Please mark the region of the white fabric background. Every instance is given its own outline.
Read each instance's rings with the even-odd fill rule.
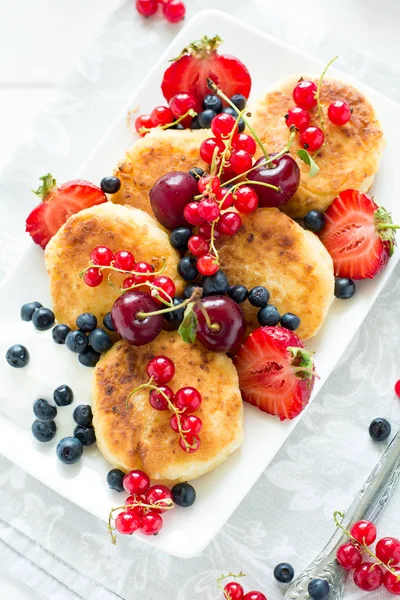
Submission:
[[[324,389],[246,499],[201,557],[185,560],[175,559],[130,539],[119,539],[116,549],[110,544],[104,524],[48,489],[5,460],[0,458],[0,570],[9,571],[44,598],[53,600],[123,598],[127,600],[215,600],[222,598],[214,583],[221,572],[246,571],[245,589],[261,589],[270,600],[279,600],[283,589],[271,577],[274,564],[287,559],[300,573],[332,534],[332,511],[346,507],[385,447],[372,444],[367,433],[368,423],[376,416],[387,416],[396,429],[400,422],[400,403],[393,394],[393,384],[400,376],[400,264]],[[144,21],[134,12],[131,0],[126,0],[108,22],[101,35],[77,64],[57,94],[55,101],[35,122],[33,138],[18,150],[11,165],[4,169],[0,192],[0,276],[9,270],[24,247],[23,223],[33,199],[29,191],[39,175],[52,170],[60,180],[71,178],[145,74],[177,31],[161,20]],[[394,1],[347,0],[273,3],[269,0],[187,0],[189,15],[205,7],[220,8],[325,60],[339,53],[341,69],[371,85],[395,100],[400,101],[399,39],[396,27],[400,16],[400,4]],[[380,521],[380,534],[400,536],[400,489]],[[355,599],[365,597],[349,582],[346,598]],[[387,596],[383,590],[368,595],[373,600]]]

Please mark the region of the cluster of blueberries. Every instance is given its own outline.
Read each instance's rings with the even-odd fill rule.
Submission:
[[[211,123],[215,116],[220,113],[226,113],[232,115],[236,120],[238,115],[232,107],[223,107],[221,98],[213,94],[209,94],[204,97],[202,104],[203,111],[193,118],[193,119],[190,125],[191,130],[211,128]],[[246,106],[246,99],[242,94],[237,94],[230,98],[231,102],[240,110],[244,110]],[[244,131],[245,125],[243,119],[240,119],[238,123],[238,130],[240,133]],[[183,128],[183,126],[179,127],[180,123],[175,128]]]
[[[309,582],[308,589],[308,593],[311,600],[327,600],[330,595],[330,586],[328,581],[323,578],[314,578]],[[283,562],[278,564],[275,568],[273,572],[275,579],[280,583],[286,584],[292,581],[295,573],[293,567],[290,563]]]

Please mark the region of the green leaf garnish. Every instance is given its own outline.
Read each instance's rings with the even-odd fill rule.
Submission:
[[[43,201],[48,194],[56,185],[56,179],[49,173],[38,178],[43,182],[36,190],[31,191],[37,196]]]
[[[193,310],[195,302],[190,302],[185,309],[183,321],[179,327],[178,332],[179,334],[186,343],[191,343],[195,342],[198,325],[198,320],[196,315]]]
[[[313,177],[318,173],[320,169],[309,153],[304,149],[299,149],[297,152],[297,156],[310,167],[309,176],[309,177]]]

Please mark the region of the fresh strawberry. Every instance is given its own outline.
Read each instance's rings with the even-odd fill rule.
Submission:
[[[26,221],[26,230],[31,236],[34,242],[44,248],[52,237],[68,219],[72,214],[76,214],[83,209],[106,202],[107,198],[101,189],[88,181],[82,180],[73,180],[56,187],[56,181],[50,173],[41,177],[42,184],[34,193],[43,200],[29,215]]]
[[[182,51],[179,57],[173,60],[171,66],[165,71],[161,87],[165,98],[168,101],[179,92],[185,92],[195,97],[197,101],[196,111],[201,111],[203,98],[210,93],[207,84],[207,78],[211,78],[229,98],[236,94],[241,94],[248,98],[251,87],[251,76],[243,63],[233,56],[218,54],[217,49],[222,40],[218,35],[211,39],[205,36],[201,40],[195,41]]]
[[[234,358],[234,362],[239,376],[239,385],[243,399],[261,410],[270,414],[278,416],[282,420],[295,418],[304,408],[308,402],[314,385],[315,377],[311,355],[307,351],[299,337],[293,332],[282,327],[274,326],[257,328],[245,341]]]
[[[371,197],[354,189],[349,189],[340,193],[325,213],[326,224],[320,234],[320,238],[330,254],[333,260],[335,276],[354,279],[373,278],[385,267],[393,253],[396,242],[395,231],[399,226],[393,225],[391,215],[383,207],[379,207]]]

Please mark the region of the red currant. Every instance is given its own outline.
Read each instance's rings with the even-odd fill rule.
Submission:
[[[236,119],[232,115],[225,113],[221,113],[214,117],[211,123],[211,129],[213,134],[218,138],[225,138],[229,136],[232,130],[236,125]]]
[[[137,506],[133,508],[127,509],[127,513],[132,517],[137,527],[137,529],[139,529],[141,524],[141,520],[145,512],[144,508]],[[137,497],[141,499],[140,500],[140,501],[145,502],[145,498],[143,497]],[[126,505],[131,504],[134,502],[129,503],[126,500]]]
[[[351,116],[351,109],[348,103],[343,101],[335,101],[329,105],[328,110],[328,118],[334,125],[341,126],[345,124],[350,120]]]
[[[394,390],[395,392],[398,397],[400,398],[400,380],[399,380],[395,383]]]
[[[198,206],[198,213],[201,218],[206,222],[210,223],[216,220],[220,215],[220,210],[217,203],[213,200],[209,198],[206,198],[200,202]]]
[[[184,217],[188,223],[195,226],[200,225],[205,222],[200,216],[198,210],[199,204],[195,202],[191,202],[185,206],[183,211]]]
[[[250,591],[243,596],[243,600],[267,600],[266,596],[262,593],[257,591]]]
[[[156,106],[151,113],[151,119],[154,125],[166,125],[172,123],[174,119],[172,112],[170,108],[165,106]]]
[[[241,213],[247,214],[253,212],[257,209],[259,200],[257,194],[253,189],[248,186],[241,186],[236,190],[235,194],[234,205],[237,210]]]
[[[142,132],[141,130],[142,128],[151,129],[155,127],[155,125],[152,120],[150,115],[146,114],[144,115],[140,115],[135,121],[135,127],[136,131],[143,137],[149,132]]]
[[[386,570],[383,579],[383,583],[385,587],[391,594],[396,595],[400,595],[400,570],[395,574],[391,573]]]
[[[130,494],[136,494],[140,495],[146,493],[150,486],[150,480],[146,473],[140,470],[133,470],[127,473],[126,473],[123,479],[123,485],[125,490]]]
[[[383,574],[382,570],[377,563],[368,562],[364,562],[359,565],[355,570],[353,575],[354,583],[361,589],[365,591],[373,591],[379,588],[383,581]]]
[[[153,281],[153,276],[149,276],[149,274],[154,272],[153,266],[146,262],[142,261],[142,262],[135,263],[132,270],[136,273],[141,273],[144,275],[134,275],[135,283],[144,283],[147,281]]]
[[[218,224],[220,232],[225,235],[229,236],[233,236],[238,232],[242,225],[242,221],[240,215],[234,212],[225,212],[221,217]]]
[[[197,268],[200,274],[204,276],[210,276],[214,274],[219,270],[219,266],[216,262],[214,257],[208,254],[207,254],[197,259]]]
[[[146,535],[154,535],[158,533],[161,529],[163,525],[163,520],[160,514],[153,510],[151,510],[143,516],[141,520],[140,531]]]
[[[169,102],[169,106],[173,114],[177,118],[187,113],[189,109],[194,109],[196,106],[196,99],[191,95],[187,93],[181,92],[172,97]]]
[[[170,278],[166,276],[162,275],[154,278],[152,282],[155,287],[161,288],[162,292],[156,289],[152,289],[151,294],[156,300],[156,296],[160,296],[164,300],[170,302],[174,296],[176,292],[176,287],[174,281]]]
[[[105,246],[98,246],[91,251],[90,258],[94,264],[102,266],[110,266],[111,263],[114,257],[111,249]]]
[[[211,240],[211,224],[207,223],[204,223],[199,226],[198,230],[198,234],[202,237],[207,240]],[[214,227],[214,237],[216,241],[220,238],[221,234],[218,228],[218,224],[217,223]]]
[[[324,134],[320,128],[313,126],[308,126],[300,135],[300,144],[303,148],[311,151],[312,152],[318,150],[322,145],[324,141]]]
[[[85,272],[84,277],[84,281],[88,286],[92,287],[96,287],[100,285],[102,283],[103,279],[103,274],[100,269],[93,267],[91,267]]]
[[[127,512],[123,511],[116,516],[115,523],[115,527],[119,533],[124,534],[130,535],[134,533],[138,528],[137,521],[134,516]]]
[[[186,9],[184,3],[180,0],[169,0],[168,2],[163,4],[163,13],[165,17],[168,21],[172,23],[176,23],[180,21],[185,18]]]
[[[289,127],[293,125],[300,131],[302,131],[309,126],[310,121],[310,117],[308,112],[304,109],[299,107],[300,106],[296,106],[288,110],[285,116],[286,121],[286,125]]]
[[[220,188],[216,194],[217,201],[220,202],[223,200],[223,202],[220,207],[221,211],[227,209],[231,207],[233,203],[233,197],[229,189],[230,188]]]
[[[191,415],[184,415],[181,420],[182,430],[186,433],[196,434],[199,433],[202,427],[202,421],[198,416],[190,414]]]
[[[178,409],[190,413],[196,411],[200,407],[202,400],[201,395],[197,389],[189,386],[178,389],[175,395],[175,404]]]
[[[158,6],[158,4],[157,0],[136,0],[136,8],[137,10],[142,16],[149,17],[155,14],[157,10]]]
[[[134,257],[132,253],[128,251],[123,250],[116,253],[114,257],[114,266],[122,270],[129,271],[133,270],[134,262]]]
[[[376,550],[375,552],[378,559],[385,563],[388,563],[390,559],[392,565],[396,565],[400,563],[400,540],[392,537],[386,537],[379,540],[376,545]]]
[[[224,586],[225,597],[230,598],[230,600],[242,600],[243,598],[244,592],[243,588],[239,583],[235,582],[229,582]]]
[[[131,276],[126,278],[125,277],[123,284],[123,288],[126,289],[131,288],[134,284],[135,286],[135,277]]]
[[[174,394],[172,390],[168,386],[164,385],[159,385],[157,390],[151,390],[149,397],[149,402],[151,406],[157,410],[167,410],[169,407],[168,403],[166,399],[163,395],[164,393],[168,397],[171,402],[174,402]]]
[[[235,174],[241,174],[251,169],[253,163],[252,158],[250,154],[244,150],[235,150],[231,153],[230,160],[231,168]]]
[[[151,504],[159,503],[160,508],[152,508],[156,512],[161,513],[165,512],[166,508],[161,508],[164,501],[164,505],[168,506],[172,502],[167,502],[172,500],[172,495],[170,490],[166,485],[156,484],[149,488],[148,492],[146,494],[146,503]]]
[[[225,146],[222,140],[214,138],[208,138],[203,141],[200,147],[200,156],[203,161],[208,164],[212,163],[214,153],[217,148],[217,155],[221,154],[225,150]]]
[[[153,379],[156,384],[164,384],[169,383],[172,379],[175,373],[175,366],[173,361],[169,358],[163,355],[159,355],[150,360],[147,366],[147,373],[149,377]]]
[[[243,133],[239,133],[233,141],[233,147],[237,150],[243,150],[247,152],[252,156],[255,154],[257,147],[256,143],[253,137],[247,134]]]
[[[200,257],[206,254],[209,249],[209,245],[207,241],[202,237],[198,235],[192,235],[188,242],[188,248],[192,255],[196,257]]]
[[[185,438],[187,445],[185,444],[184,440],[180,437],[179,444],[180,446],[185,452],[190,453],[197,451],[200,445],[200,440],[198,436],[193,434],[185,434]]]
[[[173,414],[170,420],[170,425],[171,429],[175,432],[179,432],[178,421],[177,415],[175,414]]]
[[[351,534],[360,544],[370,546],[376,540],[377,532],[375,525],[371,522],[366,520],[361,520],[352,525],[350,532]]]
[[[362,561],[362,557],[360,553],[353,543],[349,542],[342,545],[338,548],[336,557],[339,563],[343,568],[347,570],[351,570],[357,567]]]
[[[201,193],[205,191],[205,190],[210,191],[214,193],[218,191],[219,190],[221,185],[220,182],[219,178],[216,176],[205,175],[200,178],[198,182],[198,188]]]
[[[145,496],[143,495],[139,495],[135,494],[127,497],[125,504],[127,506],[133,505],[139,502],[145,503]],[[131,511],[135,510],[141,517],[144,513],[144,509],[143,507],[135,506],[134,508],[127,509],[127,510]]]
[[[293,91],[293,98],[296,104],[297,105],[302,108],[308,110],[312,108],[317,105],[317,101],[315,97],[317,90],[317,86],[314,82],[305,80],[300,80],[296,85]]]

